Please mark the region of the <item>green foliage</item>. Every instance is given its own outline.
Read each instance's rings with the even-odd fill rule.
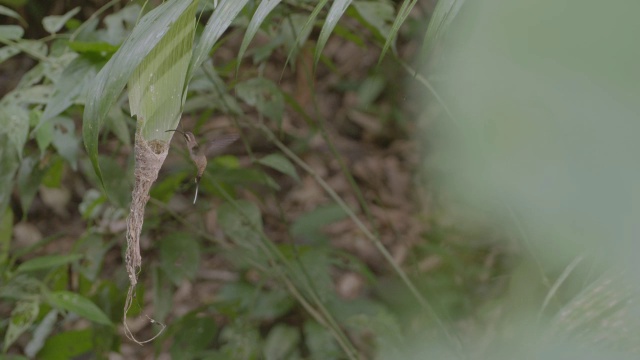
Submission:
[[[412,5],[405,4],[397,16],[389,0],[343,1],[296,2],[265,1],[255,2],[227,0],[197,15],[198,2],[172,0],[144,13],[136,3],[102,17],[109,7],[98,10],[84,24],[74,19],[80,8],[42,19],[44,40],[26,40],[23,25],[0,26],[0,64],[18,56],[33,58],[36,63],[0,101],[0,298],[12,309],[0,326],[5,354],[21,352],[34,359],[64,359],[82,356],[106,357],[109,352],[120,352],[121,336],[114,330],[122,318],[127,277],[118,260],[129,207],[135,154],[131,150],[132,134],[141,127],[147,139],[169,139],[166,129],[176,128],[184,110],[186,119],[202,114],[195,131],[214,113],[244,120],[250,110],[283,132],[287,111],[291,108],[309,122],[312,135],[318,128],[306,106],[264,71],[270,58],[285,50],[290,61],[305,55],[301,50],[319,32],[312,61],[316,67],[332,34],[362,46],[370,41],[389,46]],[[379,298],[351,302],[336,295],[334,285],[337,270],[349,269],[373,284],[377,279],[365,263],[332,248],[324,227],[347,218],[359,219],[343,200],[312,209],[297,216],[281,216],[284,238],[273,236],[273,215],[262,202],[295,184],[300,185],[303,171],[315,175],[304,162],[267,136],[280,149],[252,158],[250,167],[231,155],[212,158],[201,182],[202,198],[195,207],[184,208],[179,202],[183,194],[193,190],[193,166],[167,165],[151,192],[143,236],[151,242],[144,250],[145,265],[128,318],[146,314],[147,290],[153,299],[154,317],[170,324],[154,345],[158,352],[167,349],[173,358],[357,359],[365,347],[385,348],[385,337],[401,333],[395,316]],[[45,238],[24,245],[12,242],[17,218],[50,220],[41,213],[46,191],[69,191],[69,201],[58,215],[66,227],[60,237],[47,231]],[[203,267],[214,253],[234,274],[206,298],[191,297],[187,314],[175,312],[174,296],[184,288],[202,281]],[[358,108],[372,110],[390,81],[374,74],[357,86]],[[245,32],[237,54],[227,64],[208,61],[238,31]],[[215,214],[219,230],[213,234],[202,229],[203,214]],[[25,24],[16,11],[0,5],[0,13]],[[345,14],[363,28],[346,27],[339,22]],[[260,36],[269,39],[264,46],[252,47],[252,40]],[[244,55],[253,57],[250,71],[242,69]],[[258,120],[242,122],[254,131]],[[294,139],[293,146],[305,148],[304,140]],[[359,231],[375,237],[362,222]],[[238,199],[250,192],[256,201]],[[323,59],[331,72],[335,69],[330,59]],[[73,221],[79,213],[83,228]],[[79,149],[83,140],[86,154]],[[126,85],[129,97],[122,96]]]

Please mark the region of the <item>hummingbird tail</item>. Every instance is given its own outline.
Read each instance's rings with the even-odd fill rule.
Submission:
[[[195,194],[193,204],[195,204],[197,200],[198,193],[199,187],[199,182],[196,183],[196,187]]]

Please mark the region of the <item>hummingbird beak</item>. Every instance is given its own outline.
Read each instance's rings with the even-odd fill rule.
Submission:
[[[170,129],[172,130],[167,130],[164,132],[177,132],[183,135],[188,142],[189,139],[186,133],[180,130],[176,129]]]

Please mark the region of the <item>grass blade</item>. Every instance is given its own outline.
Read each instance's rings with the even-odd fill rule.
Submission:
[[[244,37],[237,57],[238,61],[237,62],[236,73],[238,72],[243,56],[250,43],[254,37],[258,30],[260,26],[264,21],[268,15],[282,0],[262,0],[258,6],[249,24]]]
[[[318,62],[323,49],[326,44],[330,35],[340,19],[350,4],[351,4],[352,0],[335,0],[332,5],[330,9],[320,34],[318,40],[314,56],[314,68]]]

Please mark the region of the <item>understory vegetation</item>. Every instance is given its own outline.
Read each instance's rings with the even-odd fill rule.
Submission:
[[[638,317],[631,304],[637,286],[626,262],[604,257],[602,243],[590,246],[604,231],[586,226],[611,219],[586,213],[577,188],[555,188],[555,174],[565,174],[568,184],[575,174],[558,170],[546,178],[548,161],[565,149],[545,142],[553,121],[540,122],[540,113],[565,114],[543,97],[567,83],[536,87],[543,77],[513,85],[532,58],[519,58],[518,45],[503,52],[498,45],[507,31],[484,24],[506,24],[522,39],[515,16],[522,10],[503,3],[498,8],[514,17],[509,23],[485,19],[504,13],[461,1],[319,0],[242,0],[96,1],[72,8],[67,1],[0,1],[0,72],[0,330],[3,359],[123,358],[128,359],[409,359],[518,358],[529,345],[532,358],[558,353],[637,354]],[[190,150],[209,157],[200,180]],[[526,123],[530,98],[539,100],[533,123]],[[194,134],[200,148],[190,149],[186,132]],[[231,135],[238,140],[223,148],[217,142]],[[595,168],[576,159],[577,170]],[[543,160],[521,148],[530,145]]]

